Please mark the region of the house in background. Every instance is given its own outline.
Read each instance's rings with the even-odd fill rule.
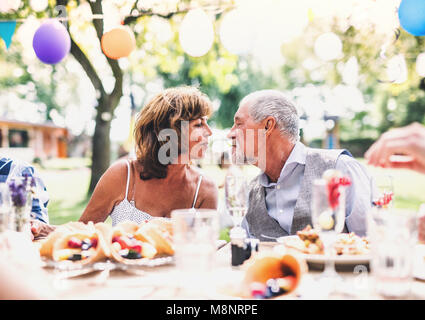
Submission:
[[[42,160],[50,158],[67,158],[67,151],[68,129],[48,124],[40,124],[2,119],[0,117],[0,156],[5,156],[20,159],[31,163],[36,157]]]

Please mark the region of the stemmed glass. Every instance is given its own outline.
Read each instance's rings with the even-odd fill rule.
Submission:
[[[241,226],[243,220],[247,212],[248,208],[248,183],[246,177],[241,174],[234,173],[226,176],[225,183],[225,198],[226,206],[232,218],[234,225],[230,232],[243,232],[240,230],[244,230]]]
[[[393,207],[394,185],[392,176],[387,174],[381,175],[375,175],[371,180],[371,193],[373,198],[372,201],[372,206],[380,208],[389,208]]]
[[[342,279],[337,273],[335,269],[334,252],[334,245],[338,234],[342,232],[345,224],[345,187],[341,185],[337,187],[339,195],[335,194],[331,195],[328,189],[328,181],[324,179],[317,179],[313,181],[312,208],[312,220],[314,228],[319,232],[320,239],[322,239],[324,247],[325,260],[324,271],[318,276],[318,281],[323,282],[324,285],[330,286],[330,293],[335,291],[337,283],[342,281]]]

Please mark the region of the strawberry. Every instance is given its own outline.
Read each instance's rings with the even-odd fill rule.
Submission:
[[[258,282],[254,282],[250,284],[251,296],[254,297],[263,297],[265,294],[266,289],[266,285],[262,283]]]
[[[81,248],[82,244],[82,241],[79,239],[75,237],[71,237],[68,241],[68,244],[67,244],[69,248]]]
[[[339,199],[340,195],[339,188],[341,186],[347,186],[351,184],[351,182],[349,178],[344,176],[340,176],[336,174],[335,173],[332,177],[328,175],[327,180],[328,200],[329,204],[333,210],[334,209],[337,208],[339,204]]]
[[[393,192],[386,192],[381,197],[374,201],[373,202],[374,205],[377,206],[381,207],[386,206],[390,204],[393,198]]]
[[[91,247],[96,248],[98,243],[98,239],[96,238],[91,238]]]
[[[127,249],[132,250],[138,253],[141,253],[142,251],[142,242],[137,240],[133,238],[131,239],[127,237],[119,236],[114,236],[112,240],[113,244],[114,242],[118,242],[120,245],[122,249]]]
[[[137,252],[137,253],[141,253],[142,251],[142,243],[140,241],[136,240],[135,240],[129,248],[130,249]]]
[[[114,236],[112,240],[113,244],[114,242],[118,242],[121,246],[122,249],[129,249],[131,246],[131,244],[128,238],[126,237],[118,236]]]

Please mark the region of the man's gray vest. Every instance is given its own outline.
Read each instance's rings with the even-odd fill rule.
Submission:
[[[306,148],[307,152],[304,174],[300,191],[294,210],[292,225],[290,233],[292,235],[309,224],[312,225],[311,214],[312,184],[315,179],[321,178],[324,171],[328,169],[335,169],[338,157],[343,153],[352,156],[347,150],[333,149],[318,149]],[[249,208],[245,218],[248,224],[250,235],[262,241],[272,241],[274,240],[262,237],[263,234],[270,237],[278,237],[290,235],[279,225],[277,220],[273,219],[267,212],[264,187],[260,183],[260,175],[251,182],[251,187],[249,197]]]

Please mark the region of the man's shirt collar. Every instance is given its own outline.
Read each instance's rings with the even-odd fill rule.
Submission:
[[[287,174],[287,171],[292,168],[299,164],[304,166],[306,162],[306,155],[307,153],[306,148],[303,143],[297,142],[291,152],[281,171],[279,178],[277,182],[270,182],[268,177],[264,172],[260,177],[260,184],[264,187],[269,187],[273,186],[282,181]]]

